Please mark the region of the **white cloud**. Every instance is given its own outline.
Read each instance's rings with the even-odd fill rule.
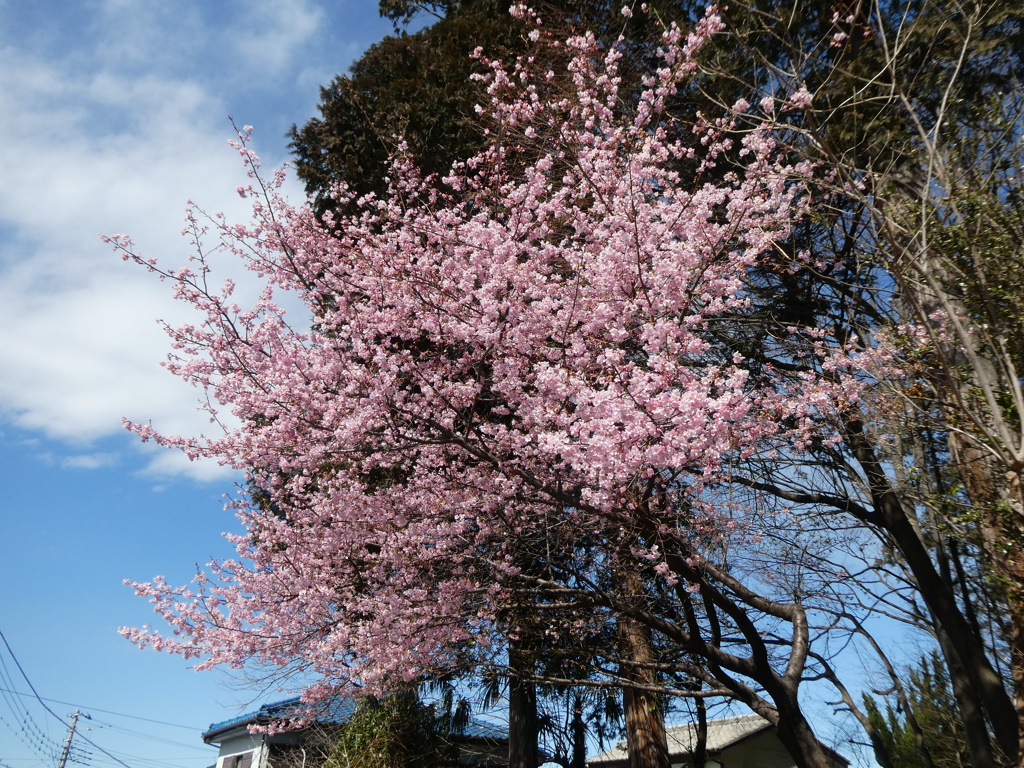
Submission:
[[[115,453],[100,453],[82,454],[66,457],[60,462],[63,468],[92,470],[116,465],[119,461],[119,456]]]
[[[137,72],[161,70],[181,74],[197,67],[203,57],[205,49],[212,48],[211,39],[218,29],[204,12],[204,4],[193,2],[155,3],[150,0],[103,0],[92,17],[83,45],[74,52],[79,56],[86,56],[86,67],[98,63],[102,66],[126,71],[131,67]],[[217,5],[211,4],[205,10]]]
[[[302,52],[324,22],[323,11],[306,0],[258,0],[249,4],[247,11],[230,38],[232,48],[247,67],[261,72],[264,76],[280,74],[293,63],[296,56]]]
[[[172,377],[158,365],[170,349],[157,317],[177,325],[189,315],[170,300],[170,287],[117,257],[97,234],[130,232],[145,253],[172,265],[184,262],[189,244],[180,235],[186,202],[191,196],[211,210],[226,210],[238,219],[244,207],[232,190],[245,178],[241,162],[224,143],[230,134],[226,123],[213,118],[226,110],[195,84],[152,76],[138,78],[115,72],[70,72],[7,49],[0,54],[0,162],[5,183],[0,188],[0,221],[5,236],[0,254],[0,345],[4,358],[0,387],[1,407],[16,424],[68,442],[88,442],[121,431],[121,417],[153,422],[168,433],[195,434],[211,427],[196,405],[197,392]],[[152,469],[209,477],[218,468],[173,461],[162,453],[153,455]]]
[[[227,477],[238,477],[239,473],[231,469],[220,466],[217,462],[210,460],[191,461],[183,454],[177,451],[149,445],[149,459],[145,474],[156,477],[161,477],[169,475],[187,475],[194,479],[202,481],[222,480]]]
[[[76,446],[78,467],[113,458],[96,458],[88,444],[122,432],[121,417],[152,424],[165,433],[194,435],[212,428],[198,404],[200,394],[159,367],[170,347],[157,319],[174,324],[195,319],[170,299],[170,287],[118,258],[97,234],[129,233],[142,252],[172,266],[184,262],[190,249],[180,234],[187,199],[237,220],[247,215],[246,205],[233,190],[246,179],[239,158],[225,145],[232,132],[225,117],[235,108],[241,121],[257,124],[257,143],[272,140],[268,165],[279,163],[285,150],[281,120],[302,122],[303,114],[292,114],[299,85],[311,95],[369,41],[356,42],[342,17],[373,12],[332,5],[330,19],[316,0],[255,0],[210,4],[193,0],[168,5],[141,0],[98,0],[77,5],[51,24],[39,6],[0,2],[0,311],[0,420]],[[211,462],[196,464],[151,445],[141,448],[152,472],[207,478],[225,472]],[[253,291],[253,283],[230,264],[224,270],[239,281],[242,296]],[[342,25],[344,32],[325,33],[328,20]],[[288,192],[301,195],[300,184],[291,181]],[[275,127],[260,125],[261,115]]]

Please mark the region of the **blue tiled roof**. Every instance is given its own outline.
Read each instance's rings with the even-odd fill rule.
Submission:
[[[507,740],[509,736],[507,729],[470,718],[462,735],[472,738]]]
[[[296,717],[310,712],[297,696],[284,700],[264,705],[255,710],[225,721],[211,724],[202,735],[204,740],[215,735],[234,728],[257,723],[262,723]],[[318,706],[312,713],[316,722],[326,724],[341,724],[346,722],[355,711],[357,704],[356,700],[348,698],[338,698],[326,704]],[[509,737],[506,729],[470,717],[465,729],[461,735],[468,738],[505,740]]]
[[[214,734],[245,725],[294,718],[308,712],[306,705],[302,704],[298,696],[284,700],[263,705],[258,709],[225,721],[211,724],[203,734],[204,739]],[[317,722],[335,724],[345,723],[355,711],[356,703],[353,699],[337,699],[317,710],[314,718]]]

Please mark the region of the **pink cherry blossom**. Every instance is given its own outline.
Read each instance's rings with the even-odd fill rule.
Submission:
[[[806,86],[802,85],[799,89],[790,95],[785,104],[784,110],[795,109],[806,109],[811,106],[813,98],[812,94],[808,91]]]
[[[309,207],[289,205],[278,193],[284,177],[262,180],[244,128],[235,144],[254,182],[238,191],[253,201],[252,219],[243,225],[191,211],[188,230],[197,254],[185,269],[168,269],[143,259],[124,235],[110,240],[123,254],[170,282],[177,297],[199,313],[196,323],[170,330],[177,354],[166,367],[207,392],[214,423],[221,409],[232,412],[242,426],[216,434],[177,437],[132,424],[138,435],[243,470],[265,499],[239,498],[234,505],[247,534],[234,537],[238,558],[209,565],[188,588],[160,580],[134,585],[172,630],[125,629],[131,641],[200,660],[198,666],[262,664],[322,681],[306,692],[311,700],[347,685],[373,687],[414,678],[466,656],[488,659],[510,594],[529,585],[516,556],[518,543],[544,537],[568,553],[585,538],[618,558],[623,532],[640,525],[652,535],[638,556],[668,584],[692,591],[723,540],[748,535],[713,489],[734,458],[808,443],[860,390],[848,359],[823,336],[816,353],[832,361],[826,375],[783,376],[769,367],[753,378],[737,350],[723,349],[712,330],[749,310],[744,276],[782,241],[807,209],[809,168],[788,166],[778,155],[770,124],[732,137],[727,122],[705,122],[692,132],[663,130],[667,103],[694,68],[693,56],[722,23],[711,13],[685,38],[675,26],[666,33],[661,59],[638,94],[621,86],[618,48],[604,49],[589,35],[562,42],[572,55],[565,71],[539,71],[526,60],[511,68],[486,60],[492,143],[443,181],[422,178],[404,149],[394,158],[388,195],[358,200],[359,213],[318,221]],[[234,252],[266,285],[251,307],[236,306],[231,285],[213,288],[205,253]],[[316,319],[310,328],[294,328],[276,300],[283,293],[298,294]],[[743,164],[724,176],[710,173],[734,141]],[[681,158],[694,158],[697,177],[680,177]],[[803,89],[788,104],[810,104]],[[606,621],[597,611],[581,621]]]

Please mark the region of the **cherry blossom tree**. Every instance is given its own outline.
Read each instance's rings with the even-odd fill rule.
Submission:
[[[110,238],[123,255],[171,282],[178,298],[199,310],[199,323],[169,330],[179,353],[167,367],[207,392],[212,418],[229,409],[242,426],[205,436],[170,436],[138,423],[130,426],[139,436],[243,470],[264,499],[237,504],[247,533],[235,538],[239,558],[213,564],[188,588],[155,581],[135,585],[173,630],[125,629],[134,642],[200,659],[199,668],[254,664],[302,672],[317,680],[303,694],[310,703],[356,687],[372,692],[471,664],[499,664],[498,654],[525,631],[553,648],[593,648],[585,685],[627,688],[641,704],[657,694],[739,700],[772,721],[800,767],[829,764],[798,702],[813,640],[803,593],[753,561],[725,556],[777,524],[726,491],[735,461],[842,439],[836,428],[863,388],[856,355],[822,331],[809,348],[820,359],[801,374],[747,366],[742,351],[721,340],[753,314],[745,276],[755,267],[798,268],[807,258],[781,246],[809,210],[814,167],[786,163],[768,122],[740,133],[729,114],[667,129],[664,108],[695,68],[693,56],[721,24],[710,12],[689,35],[669,28],[656,66],[635,90],[621,87],[619,48],[601,46],[590,36],[548,40],[536,19],[532,51],[512,68],[486,61],[488,146],[441,181],[421,177],[411,156],[395,156],[385,196],[335,192],[353,214],[316,216],[309,207],[289,205],[280,195],[281,172],[266,180],[242,130],[237,147],[249,168],[252,220],[243,226],[191,210],[188,229],[195,251],[188,266],[172,270],[144,258],[125,235]],[[213,288],[213,254],[235,253],[266,285],[251,308],[237,305],[231,283]],[[313,315],[312,327],[295,328],[277,301],[284,292],[298,295]],[[648,765],[665,763],[651,732]],[[530,623],[509,605],[528,606]]]

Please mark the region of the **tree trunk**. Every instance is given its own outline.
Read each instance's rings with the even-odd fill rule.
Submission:
[[[703,768],[707,760],[707,738],[708,732],[707,709],[705,701],[702,697],[695,700],[696,719],[695,728],[696,728],[694,749],[693,750],[693,762],[695,768]],[[700,684],[696,684],[699,691]]]
[[[663,714],[654,694],[634,688],[626,687],[623,691],[623,696],[629,768],[670,768],[667,740]]]
[[[863,521],[882,529],[889,535],[917,583],[921,596],[937,626],[941,627],[948,641],[948,649],[959,664],[947,664],[953,683],[958,676],[984,710],[999,748],[1015,762],[1018,758],[1019,715],[1024,714],[1007,695],[1002,681],[989,660],[982,638],[978,637],[960,610],[953,587],[941,577],[929,552],[922,541],[900,496],[892,489],[860,421],[850,420],[847,424],[847,439],[871,486],[875,516]],[[951,440],[951,450],[955,450],[955,444]]]
[[[1011,764],[1024,768],[1024,561],[1020,547],[1021,533],[1024,528],[1024,499],[1019,472],[1012,468],[999,478],[997,463],[987,451],[970,438],[952,432],[949,438],[952,460],[963,481],[972,504],[980,509],[980,529],[995,572],[1004,586],[1011,627],[1010,648],[1010,664],[1017,723],[1016,739],[1000,738],[999,745]]]
[[[983,709],[966,684],[966,680],[955,653],[951,647],[947,633],[941,625],[937,625],[935,631],[949,676],[952,690],[964,727],[972,768],[994,768],[996,762],[985,721]],[[906,716],[911,717],[913,713],[908,712]]]
[[[1019,722],[1019,742],[1017,759],[1014,764],[1020,768],[1024,768],[1024,605],[1021,600],[1011,601],[1011,624],[1012,628],[1011,651],[1011,668],[1015,693],[1015,705],[1017,710]]]
[[[629,768],[670,768],[670,764],[663,710],[657,695],[643,688],[657,686],[656,674],[649,666],[654,660],[653,644],[649,629],[628,616],[622,616],[618,622],[622,659],[621,675],[627,682],[623,689],[623,700]],[[634,572],[622,575],[620,581],[626,595],[639,599],[642,594],[642,586],[639,576]],[[635,683],[637,687],[630,687],[629,682]]]
[[[791,697],[780,696],[774,697],[779,714],[779,721],[777,727],[777,734],[780,741],[786,747],[798,768],[833,768],[833,763],[816,737],[810,725],[802,713],[794,692]]]
[[[1001,546],[996,549],[996,571],[1007,583],[1007,605],[1009,610],[1011,626],[1010,653],[1010,664],[1014,694],[1014,702],[1018,718],[1018,750],[1014,764],[1020,768],[1024,768],[1024,553],[1021,548],[1024,529],[1024,490],[1021,479],[1021,473],[1024,468],[1014,465],[1005,474],[1006,509],[1004,515]]]
[[[586,727],[583,718],[583,704],[579,697],[576,697],[574,703],[574,714],[572,724],[572,755],[570,764],[570,768],[585,768],[586,760]]]
[[[519,675],[528,676],[533,673],[532,662],[528,653],[524,652],[521,639],[510,639],[508,652],[509,680],[509,768],[535,768],[539,765],[538,726],[536,683]]]

